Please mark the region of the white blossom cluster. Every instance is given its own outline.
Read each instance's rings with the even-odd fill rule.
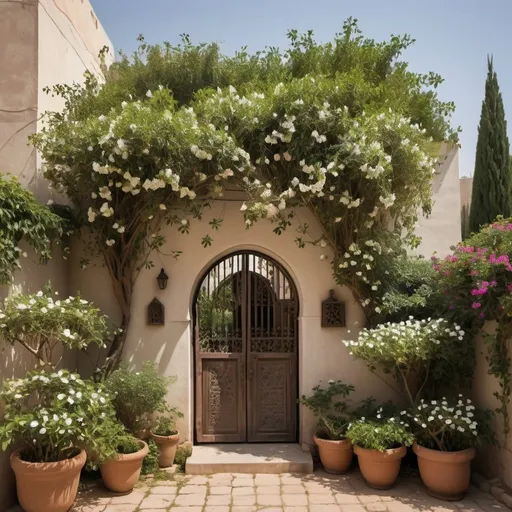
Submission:
[[[373,360],[392,360],[402,354],[408,358],[416,356],[425,357],[438,346],[452,338],[463,341],[465,333],[458,324],[451,324],[443,318],[435,319],[417,320],[410,316],[409,320],[394,323],[388,322],[372,329],[363,329],[360,333],[357,340],[343,340],[344,344],[350,349],[350,354]]]
[[[70,347],[81,348],[92,342],[106,347],[105,342],[109,336],[109,330],[106,324],[106,319],[94,305],[81,297],[70,296],[62,300],[40,291],[35,294],[29,295],[20,294],[11,296],[5,299],[3,307],[0,311],[0,333],[8,341],[13,343],[20,339],[32,346],[32,340],[37,340],[38,344],[46,339],[52,343],[59,341]]]
[[[73,374],[65,369],[53,372],[29,372],[24,379],[5,381],[1,395],[6,404],[5,419],[10,423],[11,429],[3,433],[7,442],[16,443],[26,451],[32,449],[39,454],[43,454],[46,449],[53,456],[75,444],[89,441],[88,436],[92,435],[97,424],[113,414],[110,399],[104,388],[89,381],[82,380],[78,374]],[[34,408],[31,402],[36,391],[41,406]]]
[[[411,418],[417,425],[428,432],[438,432],[449,429],[463,435],[478,436],[478,423],[475,418],[475,407],[470,399],[464,398],[462,394],[459,394],[457,402],[451,402],[444,398],[436,400],[426,400],[422,399],[416,409],[412,411]]]
[[[133,206],[144,211],[140,221],[155,219],[148,227],[148,240],[162,219],[170,220],[175,210],[186,211],[210,199],[224,196],[225,180],[233,180],[244,188],[249,198],[241,208],[246,226],[250,226],[259,219],[281,220],[283,211],[294,206],[314,203],[329,210],[324,229],[336,233],[342,222],[350,222],[350,230],[359,232],[361,249],[348,250],[336,265],[336,272],[350,275],[366,284],[371,292],[378,292],[382,283],[372,275],[382,248],[369,234],[371,230],[385,229],[398,217],[402,218],[396,229],[408,232],[419,208],[430,198],[430,178],[435,162],[428,153],[424,129],[391,110],[369,114],[362,112],[355,117],[346,105],[340,105],[336,81],[324,82],[308,76],[286,84],[277,84],[273,91],[242,93],[232,86],[208,92],[186,106],[176,109],[171,99],[168,108],[161,107],[171,95],[164,87],[148,92],[144,101],[124,101],[120,108],[82,125],[72,123],[67,132],[50,135],[41,133],[42,146],[47,142],[48,177],[58,186],[69,175],[72,156],[78,162],[89,161],[93,189],[88,192],[87,219],[97,230],[103,243],[117,251],[117,245],[131,239]],[[52,162],[52,156],[61,153],[66,157]],[[242,146],[249,147],[256,153],[253,158]],[[372,182],[367,187],[360,186],[361,180]],[[405,171],[408,175],[405,180],[398,179]],[[371,302],[367,299],[361,302],[367,307]],[[326,261],[330,259],[323,253],[320,258]]]

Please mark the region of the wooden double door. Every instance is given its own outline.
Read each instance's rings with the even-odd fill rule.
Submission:
[[[195,362],[195,433],[197,442],[293,442],[297,440],[297,417],[298,341],[297,330],[298,300],[296,288],[288,274],[278,263],[259,253],[244,251],[230,255],[214,264],[201,280],[195,299],[194,332]]]

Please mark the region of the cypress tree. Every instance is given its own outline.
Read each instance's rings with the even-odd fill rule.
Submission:
[[[480,226],[493,222],[498,215],[511,216],[511,172],[509,148],[509,142],[502,98],[499,87],[496,73],[493,68],[493,61],[491,56],[488,60],[488,72],[485,89],[485,97],[482,105],[477,144],[471,206],[469,220],[470,230],[474,232],[479,230]]]

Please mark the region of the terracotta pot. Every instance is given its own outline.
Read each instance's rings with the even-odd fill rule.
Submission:
[[[144,440],[145,440],[150,437],[150,435],[147,429],[142,429],[137,431],[133,434],[137,439]]]
[[[343,474],[349,470],[353,456],[353,451],[352,444],[347,440],[329,440],[319,438],[315,435],[313,439],[318,448],[320,459],[326,472],[334,474]]]
[[[99,466],[104,485],[111,491],[119,493],[127,493],[131,491],[139,479],[143,460],[148,453],[148,445],[143,441],[139,439],[140,450],[134,453],[128,454],[118,454],[117,458],[104,463]]]
[[[67,512],[73,505],[77,494],[81,470],[86,461],[86,452],[82,450],[79,454],[72,458],[57,462],[41,463],[26,462],[20,459],[18,451],[11,454],[10,463],[16,477],[17,494],[21,506],[24,512]]]
[[[159,450],[159,458],[158,460],[160,468],[165,468],[170,467],[173,465],[178,445],[180,438],[178,433],[174,435],[167,436],[163,436],[151,433],[151,437],[156,444]]]
[[[417,456],[420,474],[423,482],[426,486],[430,495],[440,499],[452,501],[461,500],[469,486],[471,461],[475,456],[476,451],[474,447],[465,450],[453,452],[447,452],[429,449],[421,446],[415,443],[413,449]]]
[[[407,453],[407,449],[403,446],[398,448],[385,450],[384,452],[362,448],[356,445],[354,448],[354,452],[358,457],[359,468],[367,484],[371,487],[377,489],[389,489],[395,484],[400,470],[401,460]]]

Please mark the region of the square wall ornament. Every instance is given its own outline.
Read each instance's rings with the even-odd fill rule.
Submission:
[[[328,298],[322,302],[322,327],[346,327],[345,310],[345,304],[337,299],[335,295],[334,290],[330,290]]]
[[[163,304],[155,297],[148,306],[147,309],[147,325],[164,325],[165,321],[165,309]]]

